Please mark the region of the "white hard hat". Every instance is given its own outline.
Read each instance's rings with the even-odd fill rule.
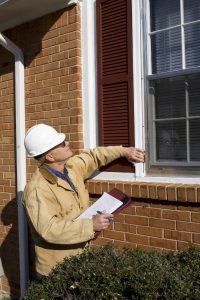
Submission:
[[[44,153],[63,142],[65,139],[65,134],[61,133],[58,133],[53,127],[43,124],[39,124],[30,128],[27,133],[25,137],[24,143],[27,153],[29,157],[34,157],[40,155]]]

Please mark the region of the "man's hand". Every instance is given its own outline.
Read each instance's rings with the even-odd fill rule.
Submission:
[[[94,216],[93,216],[92,220],[93,218],[93,227],[94,231],[100,231],[104,229],[108,228],[109,224],[110,224],[109,219],[109,218],[113,218],[113,215],[108,213],[101,213],[103,214],[98,214]]]
[[[145,154],[144,150],[138,149],[140,148],[129,147],[125,148],[124,146],[124,155],[128,161],[129,160],[131,163],[144,162],[145,158]]]

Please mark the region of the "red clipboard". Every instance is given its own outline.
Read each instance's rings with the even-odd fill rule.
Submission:
[[[107,193],[109,194],[118,200],[122,201],[122,205],[119,207],[114,211],[112,213],[114,216],[121,212],[122,211],[126,208],[132,203],[132,199],[125,194],[119,190],[115,188],[113,189],[109,192]],[[99,236],[102,231],[96,231],[93,240],[94,240]]]

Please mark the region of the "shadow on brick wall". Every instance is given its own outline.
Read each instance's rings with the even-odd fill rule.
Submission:
[[[20,25],[12,29],[7,30],[3,34],[18,46],[22,51],[24,56],[25,62],[25,67],[28,67],[36,57],[42,57],[42,50],[44,47],[43,42],[49,43],[49,47],[57,46],[59,35],[59,28],[58,30],[59,25],[55,26],[58,21],[65,11],[73,9],[69,7],[50,14],[29,22]],[[13,71],[14,65],[14,56],[2,46],[0,44],[0,67],[0,76],[8,73]]]
[[[19,296],[20,286],[20,282],[19,259],[19,254],[18,231],[18,219],[17,200],[13,199],[7,203],[4,207],[1,214],[1,221],[3,224],[6,232],[5,236],[1,245],[0,251],[4,273],[8,281],[8,285],[10,286],[10,295],[12,296],[12,300]]]

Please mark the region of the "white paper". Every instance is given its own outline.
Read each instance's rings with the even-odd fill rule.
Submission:
[[[95,215],[99,213],[97,211],[109,213],[115,212],[114,211],[124,203],[109,194],[104,192],[102,196],[92,205],[77,218],[78,219],[83,219],[88,218],[90,219]]]

